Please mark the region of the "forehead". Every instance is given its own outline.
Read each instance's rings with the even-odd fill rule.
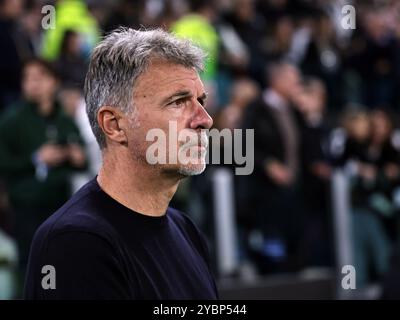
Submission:
[[[30,63],[24,67],[23,74],[23,76],[32,75],[36,75],[52,77],[51,73],[48,71],[47,71],[45,67],[37,63]]]
[[[291,65],[288,65],[283,68],[283,72],[287,72],[285,73],[288,74],[292,76],[298,76],[299,74],[298,69],[295,67]]]
[[[24,73],[28,73],[37,72],[43,73],[43,68],[39,64],[33,63],[31,63],[27,65],[23,68]]]
[[[183,89],[189,90],[194,93],[201,94],[204,92],[204,87],[197,72],[194,68],[188,68],[184,66],[163,61],[156,61],[151,63],[145,72],[137,78],[135,89],[135,96],[148,93],[155,95],[165,93],[171,91]]]

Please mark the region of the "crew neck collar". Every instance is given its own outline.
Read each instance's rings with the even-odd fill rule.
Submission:
[[[113,198],[103,190],[97,181],[97,174],[96,177],[89,182],[90,187],[99,194],[104,201],[105,211],[108,207],[115,208],[108,214],[113,215],[111,218],[120,220],[120,222],[124,224],[126,223],[128,224],[134,222],[143,224],[143,226],[148,227],[161,227],[166,225],[168,221],[168,208],[164,215],[158,216],[152,216],[141,213],[133,210],[127,207],[119,202]]]

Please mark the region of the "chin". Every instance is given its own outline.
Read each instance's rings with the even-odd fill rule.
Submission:
[[[204,163],[200,164],[194,164],[182,165],[178,170],[179,173],[184,176],[189,176],[198,175],[205,171],[206,165],[205,161]]]

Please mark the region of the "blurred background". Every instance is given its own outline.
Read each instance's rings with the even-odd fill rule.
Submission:
[[[217,129],[255,129],[254,150],[255,167],[251,175],[235,175],[235,168],[241,165],[230,160],[218,165],[210,164],[202,175],[189,178],[182,182],[171,204],[187,213],[207,236],[221,298],[244,299],[363,299],[400,298],[400,248],[399,243],[400,175],[400,0],[361,1],[339,0],[229,0],[212,1],[188,0],[68,0],[52,1],[30,0],[0,0],[0,299],[20,299],[30,243],[37,227],[67,200],[71,194],[96,174],[100,164],[100,154],[86,117],[82,89],[90,52],[103,35],[120,26],[139,28],[160,27],[191,39],[206,51],[208,56],[202,77],[211,98],[207,107]],[[342,7],[349,4],[355,8],[355,28],[344,28]],[[48,15],[50,11],[41,9],[49,4],[55,7],[55,22]],[[228,147],[221,140],[221,151],[231,153]]]

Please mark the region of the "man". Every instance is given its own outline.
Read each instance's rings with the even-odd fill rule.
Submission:
[[[219,42],[219,37],[212,23],[215,18],[215,9],[212,1],[198,0],[191,0],[188,2],[190,10],[189,13],[183,16],[174,23],[171,28],[173,33],[181,37],[190,39],[207,52],[208,58],[205,62],[204,72],[203,72],[202,76],[205,81],[215,81],[217,73]]]
[[[262,235],[263,240],[260,246],[255,248],[259,269],[262,273],[293,270],[293,259],[297,242],[296,234],[300,228],[296,221],[299,214],[296,198],[296,188],[299,165],[299,138],[297,122],[292,104],[293,99],[299,88],[300,75],[296,67],[286,62],[278,61],[271,64],[268,70],[268,77],[269,87],[265,89],[260,98],[247,108],[244,123],[244,128],[253,128],[255,133],[254,147],[255,165],[254,175],[249,176],[249,202],[256,206],[251,210],[255,212],[255,224]]]
[[[184,40],[180,40],[161,30],[145,31],[136,31],[132,29],[121,29],[110,34],[94,49],[85,83],[85,94],[88,115],[93,131],[102,150],[103,163],[98,176],[79,191],[38,230],[31,251],[29,270],[26,283],[26,299],[217,299],[217,291],[210,270],[205,241],[190,220],[179,212],[167,206],[174,194],[181,179],[187,176],[201,173],[205,168],[204,129],[212,127],[212,120],[204,108],[206,95],[198,74],[202,66],[203,56],[201,50]],[[152,129],[165,132],[172,143],[163,146],[170,157],[191,150],[189,162],[173,161],[151,164],[147,151],[152,145],[147,138]],[[170,138],[185,130],[201,139],[201,144],[186,145]],[[45,279],[41,271],[44,266],[50,272]],[[175,133],[169,130],[176,127]]]
[[[328,138],[331,130],[325,118],[326,96],[326,88],[324,84],[320,79],[312,77],[306,77],[303,79],[300,93],[296,95],[296,100],[298,108],[301,114],[302,124],[300,128],[302,140],[301,147],[301,185],[300,192],[304,209],[304,226],[303,230],[302,243],[304,262],[307,266],[332,266],[333,254],[331,228],[332,215],[329,209],[330,189],[330,181],[332,168],[330,162],[330,156],[328,152]]]
[[[86,168],[86,157],[82,147],[82,140],[79,132],[72,119],[65,114],[62,107],[55,98],[58,85],[57,77],[51,65],[40,59],[33,59],[26,62],[23,68],[23,76],[22,83],[23,97],[19,103],[12,105],[0,119],[0,177],[4,178],[12,209],[15,214],[15,236],[18,243],[21,283],[23,283],[25,270],[28,262],[29,250],[33,236],[37,228],[56,210],[67,201],[71,194],[70,185],[70,175],[74,172]]]
[[[0,52],[0,112],[17,100],[21,93],[21,77],[23,61],[33,56],[33,46],[26,31],[20,22],[20,18],[24,11],[24,0],[0,0],[0,42],[2,45],[2,49]]]

